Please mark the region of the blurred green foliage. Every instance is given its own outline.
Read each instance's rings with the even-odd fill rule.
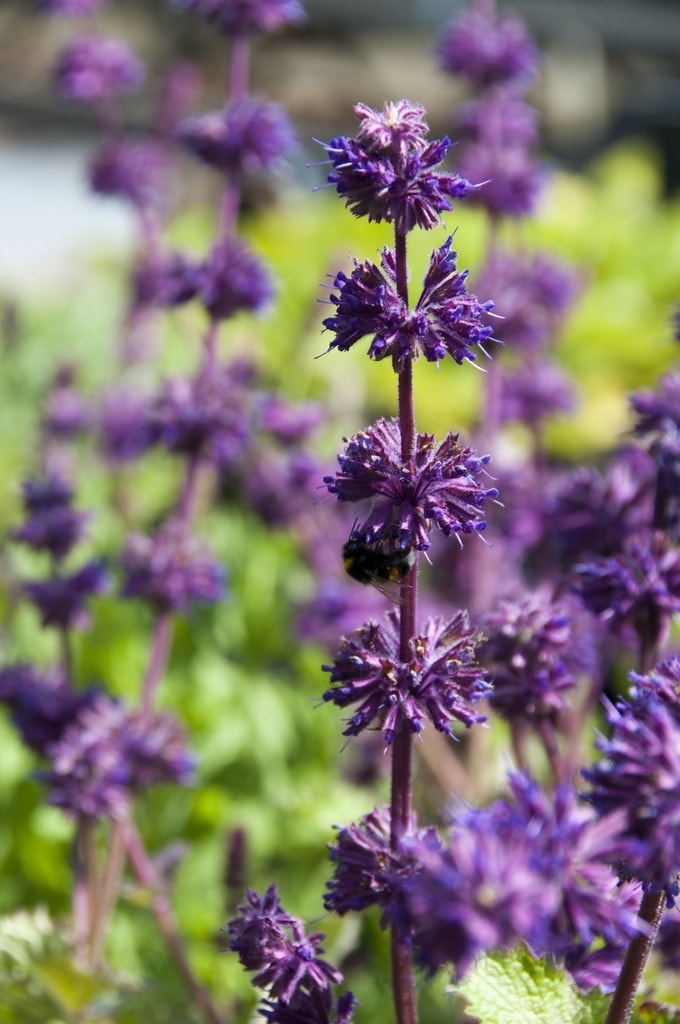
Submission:
[[[327,934],[328,959],[349,958],[348,983],[360,997],[359,1021],[382,1020],[389,990],[387,946],[375,916],[340,920],[323,915],[321,897],[329,871],[326,852],[334,824],[352,821],[386,798],[385,783],[367,791],[347,780],[353,749],[343,750],[340,717],[332,706],[316,706],[326,682],[319,668],[328,653],[299,642],[292,625],[296,602],[312,583],[289,534],[265,528],[249,510],[221,502],[199,526],[229,569],[231,596],[222,606],[175,623],[172,656],[159,701],[185,721],[200,765],[197,785],[185,791],[156,791],[139,801],[137,821],[152,854],[181,839],[188,849],[177,874],[173,901],[195,971],[234,1020],[246,1015],[256,999],[234,958],[219,954],[219,931],[233,910],[223,883],[228,835],[235,827],[246,830],[248,849],[246,884],[260,890],[275,879],[285,907]],[[659,169],[651,152],[631,144],[604,155],[587,176],[558,174],[539,217],[506,241],[546,249],[578,268],[584,287],[557,347],[559,356],[579,386],[583,401],[576,415],[551,425],[551,451],[566,460],[597,459],[627,427],[626,391],[652,383],[677,356],[669,319],[680,292],[680,202],[661,200]],[[68,964],[48,913],[60,921],[69,917],[71,827],[56,810],[45,807],[33,764],[3,713],[0,723],[0,914],[33,913],[0,921],[0,985],[0,1024],[110,1020],[132,1024],[198,1020],[157,935],[144,892],[129,886],[113,919],[109,948],[112,969],[127,980],[83,978]],[[279,282],[279,300],[266,323],[244,318],[223,332],[224,353],[254,352],[267,386],[294,399],[316,398],[329,413],[320,448],[331,464],[342,436],[395,409],[395,380],[387,364],[368,363],[362,342],[351,353],[326,355],[320,320],[328,313],[319,284],[355,257],[372,258],[390,240],[388,231],[351,218],[336,199],[327,194],[295,196],[244,225],[256,249],[269,261]],[[0,516],[5,540],[19,518],[19,481],[33,470],[42,400],[58,364],[75,363],[84,392],[91,396],[117,376],[112,351],[123,301],[121,267],[100,261],[86,282],[71,294],[48,294],[21,305],[21,336],[4,350],[0,405]],[[100,679],[117,696],[134,701],[145,669],[151,620],[139,607],[106,597],[95,602],[93,629],[79,637],[74,661],[81,686]],[[440,434],[475,422],[481,376],[473,366],[419,364],[415,374],[419,428]],[[5,544],[0,612],[3,663],[22,657],[46,665],[57,655],[54,638],[41,631],[34,612],[17,603],[17,578],[36,562]],[[80,452],[78,506],[94,510],[91,550],[114,558],[126,527],[111,510],[111,480],[86,443]],[[155,454],[126,473],[125,486],[134,499],[136,520],[151,524],[171,500],[180,468]],[[197,311],[181,310],[167,324],[161,360],[165,372],[193,368],[203,323]],[[472,290],[488,236],[482,215],[459,207],[449,219],[462,267],[470,267]],[[210,229],[202,213],[189,211],[175,228],[175,242],[201,252]],[[438,982],[423,986],[423,1023],[452,1020],[453,1004]],[[447,231],[414,236],[410,251],[415,281],[433,245],[441,245]],[[10,961],[12,927],[24,952]],[[28,1010],[22,993],[34,993]]]

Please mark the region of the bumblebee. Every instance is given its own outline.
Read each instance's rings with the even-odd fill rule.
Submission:
[[[381,544],[371,546],[363,538],[351,537],[342,548],[343,568],[350,577],[365,585],[369,583],[395,603],[401,603],[400,583],[411,570],[415,562],[415,555],[412,547],[387,549]]]

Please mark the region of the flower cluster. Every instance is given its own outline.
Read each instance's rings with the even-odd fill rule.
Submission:
[[[288,119],[279,105],[247,97],[232,103],[221,111],[201,115],[184,122],[178,129],[178,136],[187,149],[209,166],[231,174],[242,173],[265,172],[276,169],[284,157],[296,145],[296,136]]]
[[[444,244],[431,255],[422,290],[414,309],[410,311],[398,293],[395,255],[392,250],[384,249],[381,259],[382,270],[369,260],[360,263],[355,260],[355,269],[349,277],[341,271],[335,276],[333,284],[339,294],[331,294],[330,300],[336,307],[335,315],[324,320],[324,328],[336,335],[328,350],[348,351],[361,338],[373,336],[368,352],[370,358],[378,361],[391,355],[396,371],[402,370],[407,361],[422,355],[430,362],[438,362],[449,354],[459,365],[465,360],[476,361],[475,348],[485,351],[482,345],[492,337],[493,329],[484,318],[494,306],[491,300],[481,303],[466,288],[467,272],[457,271],[457,253],[451,249],[452,238],[448,237]]]
[[[214,24],[224,35],[243,36],[276,32],[288,25],[296,24],[304,19],[305,13],[303,6],[296,0],[174,0],[176,7],[194,12],[210,24]]]
[[[401,548],[412,546],[419,550],[427,550],[430,545],[430,533],[435,526],[446,536],[481,532],[487,527],[481,511],[486,500],[498,496],[497,488],[483,488],[476,479],[489,461],[488,456],[476,456],[471,449],[460,445],[458,434],[450,434],[438,445],[430,434],[418,434],[413,458],[404,463],[401,453],[401,434],[398,420],[382,420],[352,437],[343,455],[338,456],[340,470],[335,476],[323,478],[328,490],[343,502],[374,500],[367,520],[353,532],[363,535],[370,544],[389,542]]]
[[[465,197],[474,186],[456,174],[436,169],[444,160],[452,142],[447,138],[427,143],[428,126],[425,121],[423,108],[403,100],[386,104],[381,113],[361,104],[355,106],[355,113],[361,125],[355,138],[337,137],[324,146],[334,167],[327,177],[354,216],[367,216],[369,221],[394,223],[396,232],[404,235],[416,226],[429,230],[441,224],[441,214],[452,209],[452,200]]]
[[[99,103],[108,101],[124,93],[136,91],[142,83],[144,76],[144,69],[141,63],[120,40],[89,36],[83,36],[74,40],[61,54],[55,72],[56,83],[59,92],[68,99],[89,103]]]
[[[60,740],[64,732],[84,708],[91,706],[99,691],[93,688],[78,693],[70,687],[63,672],[59,670],[41,671],[29,663],[16,663],[0,669],[0,702],[8,707],[13,722],[26,746],[40,756],[45,756],[52,745]]]
[[[484,671],[477,663],[475,653],[479,638],[464,612],[460,612],[447,624],[436,618],[429,620],[423,631],[410,642],[409,661],[401,662],[398,620],[392,611],[385,626],[370,622],[342,641],[331,665],[322,666],[330,675],[331,687],[322,697],[342,708],[359,704],[343,734],[354,737],[370,726],[378,724],[390,744],[403,723],[414,733],[422,731],[426,718],[441,732],[451,736],[451,721],[457,721],[469,727],[484,720],[484,716],[473,713],[472,707],[492,692]]]
[[[46,551],[57,561],[63,559],[83,537],[84,526],[88,518],[86,513],[76,511],[71,505],[73,493],[69,485],[62,478],[55,475],[48,475],[44,477],[27,479],[23,485],[23,503],[27,517],[23,524],[13,531],[13,539],[39,551]]]
[[[349,992],[339,998],[335,1008],[336,1016],[331,1016],[332,1004],[331,987],[342,982],[342,974],[321,958],[323,934],[317,933],[307,935],[302,921],[282,910],[275,885],[271,885],[261,898],[253,889],[247,892],[245,901],[227,927],[230,950],[237,953],[246,971],[255,972],[251,984],[268,992],[263,1014],[268,1021],[289,1024],[293,1021],[307,1021],[311,1024],[344,1024],[351,1021],[355,998]]]

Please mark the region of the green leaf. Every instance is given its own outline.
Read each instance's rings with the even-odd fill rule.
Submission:
[[[466,1012],[486,1024],[556,1024],[600,1024],[605,1020],[608,998],[596,991],[586,996],[579,994],[566,971],[545,960],[536,960],[523,945],[510,952],[493,953],[479,960],[455,990],[467,1000]]]

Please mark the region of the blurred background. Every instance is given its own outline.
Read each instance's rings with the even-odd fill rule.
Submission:
[[[680,0],[518,0],[498,7],[519,11],[545,56],[542,74],[530,97],[542,116],[544,155],[563,166],[579,170],[613,142],[629,136],[647,138],[659,152],[666,195],[674,194],[680,184]],[[0,234],[4,242],[0,256],[0,288],[5,290],[59,282],[66,252],[89,242],[125,244],[130,230],[127,211],[89,195],[83,180],[83,162],[98,134],[86,108],[63,102],[52,93],[49,70],[72,29],[65,20],[41,17],[33,0],[2,0],[0,7]],[[385,99],[409,98],[425,105],[434,135],[448,131],[457,99],[455,82],[436,68],[431,49],[443,25],[465,5],[450,0],[307,0],[308,19],[304,26],[266,40],[255,49],[254,88],[286,105],[305,147],[292,172],[303,188],[315,184],[321,173],[304,165],[320,157],[312,138],[326,139],[353,129],[352,107],[358,100],[378,107]],[[149,121],[161,71],[179,57],[196,62],[205,80],[198,110],[222,103],[224,74],[222,42],[195,17],[169,13],[170,0],[120,0],[101,11],[102,29],[126,39],[146,60],[149,72],[145,88],[126,109],[130,126],[143,128]],[[196,175],[195,188],[201,188],[202,174],[188,162],[187,173]]]

